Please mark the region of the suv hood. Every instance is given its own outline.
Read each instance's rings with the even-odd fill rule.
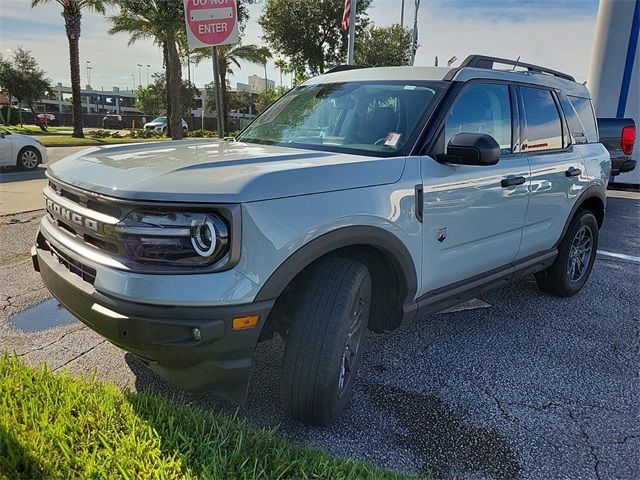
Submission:
[[[231,141],[182,141],[146,143],[90,148],[49,165],[48,174],[63,182],[82,189],[114,197],[133,200],[210,202],[247,202],[393,183],[401,178],[405,162],[405,157],[384,158],[320,151],[251,144]]]

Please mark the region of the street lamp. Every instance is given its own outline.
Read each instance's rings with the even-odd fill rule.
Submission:
[[[141,70],[142,64],[137,64],[139,71],[139,87],[141,87]]]
[[[133,74],[131,74],[132,82],[133,86],[132,91],[135,91],[135,75]]]
[[[90,65],[91,62],[87,60],[86,62],[87,76],[87,81],[89,88],[91,85],[91,81],[90,72],[92,69],[92,67]]]
[[[149,85],[149,71],[150,65],[148,64],[145,66],[147,67],[146,74],[146,82],[147,88]]]

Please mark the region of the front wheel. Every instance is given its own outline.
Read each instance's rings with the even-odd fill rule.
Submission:
[[[27,170],[27,171],[36,169],[41,161],[41,157],[40,152],[36,149],[32,147],[26,147],[19,152],[17,163],[18,168],[22,170]]]
[[[595,259],[597,250],[599,233],[597,221],[592,212],[588,210],[579,210],[571,222],[567,231],[558,248],[558,255],[552,265],[546,270],[536,274],[536,280],[539,288],[546,293],[561,297],[573,296],[581,290],[590,275]]]
[[[293,417],[308,425],[325,426],[332,424],[343,411],[351,395],[361,356],[363,339],[369,317],[371,302],[371,278],[368,270],[363,264],[344,258],[331,258],[321,261],[309,272],[303,288],[292,309],[291,315],[292,323],[289,327],[283,361],[281,395],[285,410]]]

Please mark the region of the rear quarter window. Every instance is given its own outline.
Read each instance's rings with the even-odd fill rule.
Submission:
[[[558,149],[563,149],[562,124],[560,114],[550,91],[537,88],[523,87],[521,88],[526,124],[526,153]],[[525,145],[523,142],[523,150]]]
[[[590,99],[578,97],[568,96],[569,99],[581,122],[584,127],[587,140],[590,143],[598,142],[598,138],[595,115]]]

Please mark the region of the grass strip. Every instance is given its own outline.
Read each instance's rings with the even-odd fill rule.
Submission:
[[[135,394],[110,384],[67,374],[53,374],[44,364],[36,368],[25,365],[16,357],[5,354],[0,360],[0,478],[19,479],[57,478],[192,479],[348,479],[371,478],[379,479],[408,478],[355,460],[331,458],[323,452],[294,445],[275,431],[250,427],[243,421],[152,394]]]
[[[164,137],[156,138],[90,138],[92,137],[78,138],[67,136],[40,136],[39,139],[46,147],[73,146],[90,146],[114,144],[153,142],[170,140],[172,139]]]

